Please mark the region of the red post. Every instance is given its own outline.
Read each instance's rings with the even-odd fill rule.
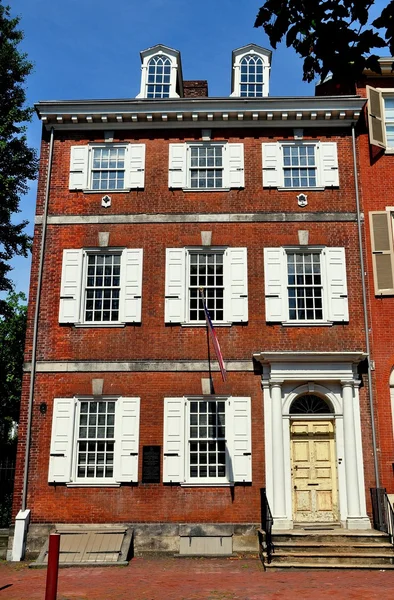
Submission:
[[[48,561],[47,573],[46,586],[46,591],[45,600],[56,600],[57,595],[58,573],[59,561],[60,539],[60,534],[50,534],[49,538]]]

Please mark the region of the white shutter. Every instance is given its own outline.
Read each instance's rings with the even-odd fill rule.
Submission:
[[[266,322],[280,322],[287,319],[286,301],[286,296],[284,288],[284,281],[286,274],[286,254],[283,248],[264,248],[264,268],[265,290],[265,298]]]
[[[63,257],[61,283],[60,297],[59,318],[59,323],[77,323],[80,319],[80,313],[82,274],[83,249],[67,249],[63,251]]]
[[[89,146],[71,146],[70,164],[69,185],[69,190],[78,190],[88,188],[87,174],[88,176],[88,160]]]
[[[248,397],[230,397],[229,401],[230,421],[230,430],[227,434],[230,463],[229,481],[240,482],[252,482],[252,476],[251,436],[251,399]]]
[[[122,254],[121,263],[121,284],[120,307],[120,320],[123,322],[141,322],[142,286],[143,249],[125,249]]]
[[[124,397],[120,397],[116,402],[115,427],[115,447],[114,470],[114,477],[117,482],[138,482],[138,476],[139,431],[140,413],[140,398]]]
[[[125,188],[140,189],[144,188],[145,180],[145,144],[128,144],[126,155],[127,159],[128,179],[125,183]]]
[[[71,475],[72,453],[74,442],[74,426],[75,408],[76,402],[74,398],[55,398],[53,406],[52,429],[50,448],[50,452],[48,481],[52,483],[62,483],[71,481]]]
[[[332,187],[330,186],[339,187],[338,159],[337,152],[337,143],[333,142],[323,142],[319,144],[320,152],[321,180],[322,185],[326,187]]]
[[[181,323],[185,321],[185,298],[186,294],[185,285],[186,252],[184,248],[166,248],[166,255],[165,290],[165,323]]]
[[[164,398],[164,430],[163,453],[163,482],[184,482],[185,432],[185,398],[180,398]]]
[[[369,138],[370,144],[386,149],[386,135],[384,118],[385,112],[382,93],[374,88],[367,85],[366,87],[368,103],[367,105],[368,109],[368,118]]]
[[[225,307],[226,311],[225,320],[231,322],[244,322],[248,321],[248,291],[247,268],[247,248],[227,248],[225,255],[226,266],[225,294]]]
[[[186,187],[187,175],[187,144],[169,144],[169,188],[182,188]]]
[[[245,186],[244,167],[244,145],[241,143],[230,143],[223,147],[227,149],[228,180],[228,184],[223,187],[238,188],[242,188]]]
[[[370,229],[375,292],[375,295],[394,295],[394,256],[392,230],[393,225],[391,212],[386,211],[372,211],[370,214]]]
[[[282,155],[279,143],[264,143],[262,146],[262,157],[263,179],[263,187],[280,187],[282,185],[282,171],[283,167],[282,162]]]
[[[333,247],[327,248],[322,252],[325,257],[325,261],[328,285],[328,320],[338,322],[349,321],[347,285],[345,253],[344,248],[338,248]]]

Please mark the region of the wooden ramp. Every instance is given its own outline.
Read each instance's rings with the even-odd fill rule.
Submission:
[[[60,533],[60,547],[59,566],[84,566],[127,565],[129,559],[133,530],[126,525],[90,525],[58,525],[53,533]],[[36,562],[31,565],[37,567],[46,565],[48,560],[48,539]]]

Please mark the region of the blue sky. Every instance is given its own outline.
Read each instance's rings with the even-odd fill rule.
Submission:
[[[210,96],[228,96],[230,92],[232,50],[251,42],[270,48],[267,37],[262,29],[253,29],[254,19],[263,0],[200,0],[196,3],[185,0],[111,0],[8,0],[12,7],[12,15],[21,17],[20,27],[24,32],[25,38],[20,47],[34,64],[34,71],[27,80],[27,101],[30,105],[43,100],[98,98],[133,98],[139,92],[140,76],[140,51],[160,42],[181,52],[184,79],[208,79]],[[273,54],[270,87],[270,96],[313,95],[315,86],[302,82],[302,63],[293,50],[282,45]],[[12,261],[13,269],[11,276],[17,290],[28,293],[30,260],[17,258]],[[36,183],[32,183],[30,191],[21,201],[22,212],[16,218],[30,220],[28,232],[32,233],[35,208]],[[31,146],[39,148],[42,127],[35,116],[28,128],[28,141]],[[382,0],[376,2],[377,6],[387,4]]]

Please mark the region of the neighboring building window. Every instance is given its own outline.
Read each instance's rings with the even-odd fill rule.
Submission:
[[[299,321],[308,320],[323,320],[323,292],[321,270],[321,257],[320,252],[310,253],[297,253],[287,252],[288,286],[289,319]]]
[[[115,190],[124,189],[125,185],[125,147],[116,147],[114,148],[92,148],[91,188],[93,190]]]
[[[132,189],[143,189],[145,180],[144,176],[145,170],[145,144],[127,144],[107,143],[99,144],[72,146],[70,154],[69,190],[98,191],[106,191],[110,192],[125,191]]]
[[[389,153],[394,153],[394,89],[377,89],[367,85],[366,87],[368,102],[367,106],[368,110],[368,119],[369,137],[370,143],[384,149]]]
[[[119,321],[120,283],[121,254],[101,254],[88,254],[87,259],[84,320],[87,322],[115,322]]]
[[[323,189],[327,187],[339,187],[337,146],[335,142],[294,141],[288,142],[264,143],[262,147],[263,161],[263,187],[273,187],[291,190],[298,189],[302,190],[309,189]]]
[[[244,153],[243,144],[220,142],[200,142],[196,143],[169,144],[169,188],[181,188],[187,190],[201,190],[210,191],[224,189],[244,187]]]
[[[394,295],[394,243],[393,239],[394,223],[394,213],[389,210],[385,211],[373,211],[369,213],[369,218],[371,242],[375,295],[379,296]]]
[[[63,259],[59,316],[59,323],[101,326],[120,325],[131,322],[141,322],[142,272],[143,253],[142,249],[106,250],[84,249],[65,249],[63,253]]]
[[[104,478],[113,478],[114,472],[115,418],[115,401],[83,401],[79,403],[79,419],[77,449],[77,479]]]
[[[212,320],[217,322],[224,320],[224,275],[223,270],[224,256],[223,252],[189,252],[189,320],[192,322],[205,322],[205,315],[201,300],[200,288],[204,290],[205,301]]]
[[[383,95],[384,103],[384,115],[385,123],[386,141],[386,147],[394,150],[394,95],[388,96]]]
[[[136,397],[85,397],[83,398],[55,398],[53,404],[52,429],[48,481],[52,483],[63,483],[77,485],[112,485],[124,482],[138,482],[139,428],[140,398]]]
[[[253,55],[246,55],[240,62],[240,97],[263,97],[263,76],[264,66],[261,57]]]
[[[147,93],[147,98],[170,98],[170,86],[171,66],[171,62],[169,58],[165,56],[156,56],[151,58],[148,64]]]
[[[229,324],[235,322],[246,322],[248,318],[247,253],[246,248],[196,248],[166,248],[165,314],[165,323],[198,324],[206,323],[199,290],[202,288],[211,319],[216,323]]]
[[[265,301],[266,321],[271,322],[279,322],[290,325],[309,325],[329,324],[335,322],[347,322],[349,318],[345,253],[344,248],[325,247],[312,249],[294,248],[285,248],[264,248]]]
[[[247,397],[211,397],[164,398],[164,448],[163,481],[191,485],[219,485],[251,481],[251,400]]]

